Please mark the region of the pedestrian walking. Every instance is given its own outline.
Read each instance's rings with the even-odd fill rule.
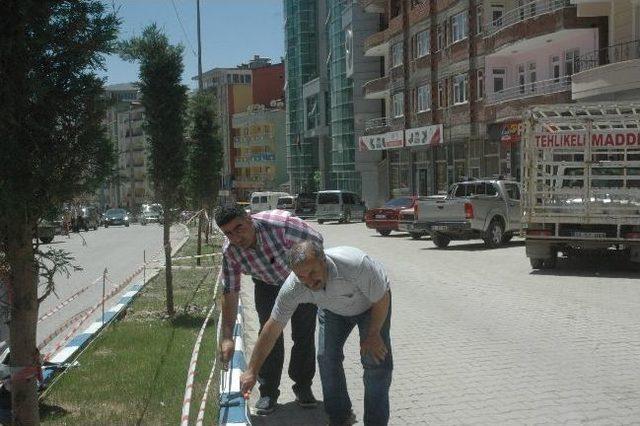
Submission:
[[[223,364],[228,363],[234,352],[233,330],[236,318],[241,278],[241,274],[251,275],[254,283],[255,303],[261,330],[269,318],[281,286],[291,272],[286,260],[289,249],[296,243],[311,241],[321,246],[323,241],[322,236],[302,220],[284,211],[277,210],[248,215],[242,206],[235,204],[219,207],[215,213],[215,221],[226,237],[222,250],[223,254],[221,273],[223,288],[222,319],[222,336],[220,344],[220,354]],[[300,304],[292,313],[292,346],[288,374],[294,382],[293,388],[298,404],[306,408],[316,407],[317,403],[311,389],[312,381],[315,374],[315,334],[317,307],[312,304]],[[284,339],[280,331],[257,373],[260,397],[255,406],[257,414],[265,415],[274,411],[280,393],[279,389],[284,360]]]
[[[321,245],[312,241],[295,244],[289,253],[289,264],[293,272],[282,286],[269,320],[263,328],[254,347],[250,362],[240,379],[242,392],[246,394],[256,383],[257,373],[282,330],[300,304],[312,303],[320,307],[319,316],[318,360],[323,391],[325,409],[329,417],[330,425],[352,425],[355,421],[343,366],[343,347],[352,330],[357,326],[359,331],[361,360],[364,371],[363,381],[365,390],[364,425],[387,425],[389,418],[389,388],[391,383],[393,365],[390,338],[391,301],[390,284],[383,266],[360,250],[352,247],[336,247],[324,251]]]

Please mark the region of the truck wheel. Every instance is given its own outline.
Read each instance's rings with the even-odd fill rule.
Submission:
[[[391,234],[391,230],[378,230],[378,233],[383,236],[385,236],[385,237],[390,235]]]
[[[319,225],[320,223],[320,225],[324,223],[324,220],[323,219],[318,219],[317,221]]]
[[[50,236],[45,236],[47,237],[41,237],[39,238],[43,244],[47,244],[51,243],[54,237]]]
[[[501,222],[497,219],[493,219],[489,226],[484,239],[485,245],[488,248],[494,248],[498,247],[502,244],[504,236],[504,228]]]
[[[502,243],[505,244],[512,240],[513,236],[513,234],[511,233],[505,233],[502,240]]]
[[[410,237],[414,240],[420,240],[422,238],[422,234],[421,233],[417,233],[413,232],[415,233],[410,233]]]
[[[538,258],[529,258],[532,269],[543,269],[544,261],[544,259]]]
[[[535,269],[552,269],[556,267],[557,261],[557,255],[556,257],[546,258],[530,258],[530,263],[532,268]]]
[[[438,233],[434,233],[432,236],[432,240],[435,245],[439,248],[445,248],[449,245],[450,241],[450,238],[444,235]]]

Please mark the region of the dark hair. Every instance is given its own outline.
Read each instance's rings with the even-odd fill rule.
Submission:
[[[243,218],[247,216],[245,209],[241,206],[235,203],[223,205],[217,208],[214,215],[215,221],[218,226],[223,226],[230,222],[234,219],[239,218]]]

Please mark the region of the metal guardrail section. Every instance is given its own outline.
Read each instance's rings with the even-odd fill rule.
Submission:
[[[526,20],[534,18],[544,14],[551,13],[566,7],[572,7],[570,0],[537,0],[525,4],[516,8],[506,11],[501,18],[492,21],[485,32],[485,37],[489,37],[510,26]]]
[[[640,40],[635,40],[617,44],[602,49],[596,50],[581,56],[579,59],[579,70],[584,71],[609,64],[636,59],[640,59]]]
[[[604,103],[589,105],[548,105],[533,108],[525,113],[523,176],[524,195],[523,200],[523,223],[608,223],[614,225],[640,225],[640,103],[618,104]],[[535,140],[536,133],[554,136],[571,135],[584,135],[587,142],[563,145],[559,147],[538,146]],[[591,134],[608,134],[616,135],[630,134],[637,138],[635,143],[618,143],[617,138],[608,144],[592,144]]]
[[[375,118],[366,120],[365,123],[365,130],[371,130],[384,128],[390,126],[392,119],[391,117],[378,117],[380,118]]]
[[[507,88],[499,92],[487,93],[487,101],[489,104],[529,97],[551,94],[571,90],[571,76],[563,76],[561,77],[547,80],[543,80],[531,83],[527,83]]]

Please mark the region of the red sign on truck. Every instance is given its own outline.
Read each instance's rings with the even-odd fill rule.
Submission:
[[[640,132],[627,130],[605,131],[599,130],[591,133],[591,147],[602,148],[629,147],[640,147]],[[565,148],[584,147],[587,139],[587,132],[582,131],[580,132],[560,133],[542,132],[538,132],[533,135],[535,142],[537,148]]]

